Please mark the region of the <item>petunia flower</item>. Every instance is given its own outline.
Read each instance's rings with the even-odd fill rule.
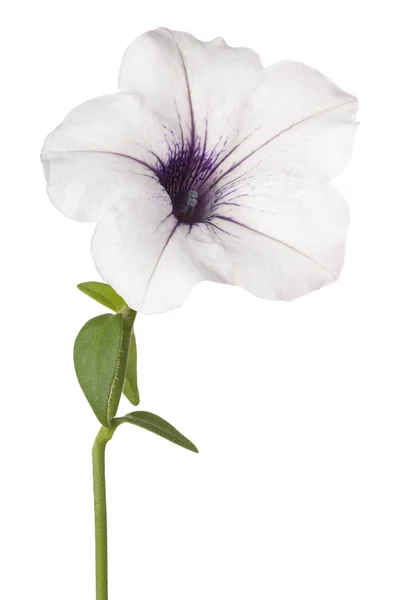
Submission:
[[[50,200],[70,219],[97,222],[91,252],[98,272],[134,309],[147,313],[163,312],[181,305],[194,285],[204,280],[238,285],[263,298],[289,301],[337,280],[342,267],[349,216],[346,203],[329,182],[343,170],[349,160],[356,123],[357,100],[335,85],[319,72],[299,62],[283,61],[263,69],[259,56],[250,49],[229,47],[221,37],[205,44],[187,33],[158,29],[140,36],[125,52],[119,76],[119,92],[91,100],[72,111],[44,143],[42,156]]]

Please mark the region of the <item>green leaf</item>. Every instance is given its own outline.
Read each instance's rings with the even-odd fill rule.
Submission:
[[[122,314],[105,314],[92,319],[85,324],[77,336],[74,347],[74,361],[77,377],[80,385],[97,418],[105,427],[109,427],[111,422],[117,411],[124,379],[129,345],[129,338],[133,323],[126,320]]]
[[[137,379],[137,350],[135,334],[132,329],[130,340],[129,349],[123,392],[130,402],[135,406],[139,405],[140,400]]]
[[[144,411],[136,411],[131,413],[130,413],[121,418],[114,419],[114,423],[118,425],[122,423],[130,423],[148,430],[188,450],[198,453],[198,450],[194,444],[170,424],[160,417],[152,413]]]
[[[88,296],[110,309],[116,312],[122,312],[127,306],[125,300],[115,292],[113,288],[108,284],[97,282],[88,282],[77,285],[78,289]]]

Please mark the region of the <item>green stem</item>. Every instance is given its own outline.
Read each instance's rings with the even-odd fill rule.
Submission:
[[[105,463],[105,451],[107,443],[112,437],[117,425],[110,428],[102,427],[101,428],[95,440],[92,451],[93,477],[94,500],[95,522],[95,541],[96,563],[96,600],[108,600],[108,571],[107,548],[107,521],[106,498]]]

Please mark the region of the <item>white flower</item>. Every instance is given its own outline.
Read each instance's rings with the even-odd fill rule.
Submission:
[[[289,301],[336,280],[342,268],[349,215],[344,199],[328,183],[348,164],[356,123],[357,99],[341,90],[320,73],[298,62],[284,61],[263,69],[258,55],[249,49],[230,47],[220,38],[204,44],[189,34],[159,29],[142,35],[125,51],[118,84],[121,92],[94,99],[73,110],[44,143],[42,157],[51,200],[68,218],[98,222],[92,242],[93,259],[100,274],[135,309],[147,313],[161,312],[180,306],[196,282],[208,280],[241,286],[260,297]]]

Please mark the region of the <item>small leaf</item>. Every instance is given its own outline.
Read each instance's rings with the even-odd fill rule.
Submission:
[[[110,309],[116,312],[121,312],[127,305],[124,299],[116,293],[114,289],[108,284],[97,282],[88,282],[77,285],[78,289],[88,296]]]
[[[160,417],[152,413],[144,411],[136,411],[125,415],[124,417],[113,420],[115,424],[126,423],[130,423],[148,430],[188,450],[198,453],[198,450],[194,444],[170,424]]]
[[[137,351],[136,340],[135,335],[133,329],[132,331],[130,339],[129,349],[123,392],[130,402],[135,406],[139,405],[140,400],[137,379]]]
[[[85,395],[98,419],[105,427],[109,427],[111,422],[117,411],[124,379],[129,345],[129,337],[133,323],[127,324],[122,314],[105,314],[92,319],[85,324],[77,336],[74,347],[74,364],[79,383]]]

